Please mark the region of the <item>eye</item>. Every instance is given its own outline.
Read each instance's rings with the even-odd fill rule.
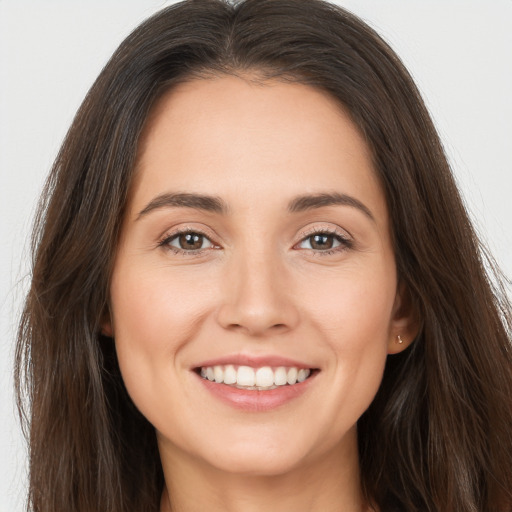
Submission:
[[[345,249],[351,247],[351,241],[344,237],[334,232],[323,231],[321,232],[316,232],[306,237],[298,244],[298,248],[312,250],[320,252],[331,252]]]
[[[176,251],[191,252],[207,249],[214,247],[213,243],[204,235],[200,233],[192,231],[187,231],[172,235],[163,240],[160,245],[169,247]]]

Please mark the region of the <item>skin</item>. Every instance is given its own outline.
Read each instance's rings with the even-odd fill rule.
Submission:
[[[150,115],[140,143],[136,172],[111,281],[111,315],[103,329],[115,338],[120,367],[128,392],[138,408],[156,428],[166,484],[161,511],[358,511],[365,510],[360,490],[356,422],[377,393],[388,353],[404,350],[415,335],[415,321],[397,279],[386,201],[374,171],[368,147],[343,109],[329,95],[308,86],[275,81],[257,84],[246,78],[230,76],[196,80],[181,84],[161,98]],[[276,355],[296,359],[320,370],[304,394],[270,411],[241,411],[211,396],[193,370],[201,361],[237,354]],[[230,211],[221,213],[180,206],[147,207],[160,194],[181,192],[220,197]],[[369,212],[349,204],[336,204],[290,213],[288,203],[298,196],[322,193],[345,194],[361,203]],[[173,237],[179,228],[205,234],[201,251],[175,253],[180,240]],[[326,232],[336,251],[312,246],[311,232]],[[396,343],[399,333],[404,343]]]

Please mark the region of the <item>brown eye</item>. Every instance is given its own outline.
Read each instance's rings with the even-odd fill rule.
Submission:
[[[350,246],[350,241],[334,233],[324,232],[325,233],[319,232],[305,238],[300,242],[299,247],[302,249],[308,249],[320,252],[338,248],[342,249]]]
[[[168,239],[167,244],[172,247],[178,249],[185,251],[195,251],[212,247],[213,245],[211,241],[206,237],[200,233],[192,232],[186,232],[173,236],[172,238]]]
[[[312,249],[318,250],[322,250],[331,249],[334,244],[334,236],[326,234],[317,234],[310,237],[310,244]]]
[[[201,248],[203,243],[203,236],[195,233],[188,233],[179,235],[178,240],[181,249],[185,249],[196,250]]]

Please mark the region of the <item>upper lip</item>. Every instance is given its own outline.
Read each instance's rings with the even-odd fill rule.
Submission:
[[[251,367],[257,368],[265,366],[276,367],[294,367],[308,369],[315,368],[309,364],[286,357],[275,355],[261,355],[239,354],[233,354],[203,361],[193,368],[210,367],[224,365],[250,366]]]

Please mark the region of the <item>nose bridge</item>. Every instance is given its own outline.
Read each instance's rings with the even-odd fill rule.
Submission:
[[[234,251],[227,266],[223,298],[219,313],[219,321],[225,328],[240,329],[254,335],[264,334],[268,329],[276,329],[285,330],[294,326],[298,318],[297,312],[286,288],[287,274],[284,264],[277,248],[270,244],[267,237],[262,243],[250,242]]]

